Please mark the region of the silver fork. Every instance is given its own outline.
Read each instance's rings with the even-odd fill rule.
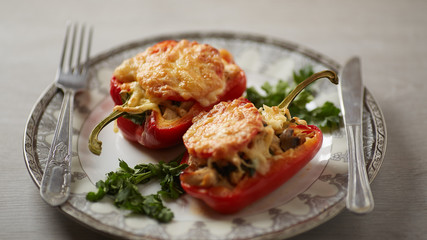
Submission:
[[[59,116],[43,176],[41,183],[40,192],[42,198],[48,203],[53,206],[61,205],[68,199],[70,191],[71,174],[72,144],[72,140],[73,130],[72,126],[74,102],[74,94],[85,89],[87,84],[87,79],[88,61],[90,53],[92,34],[92,28],[89,28],[86,44],[84,44],[85,33],[86,31],[84,24],[80,29],[80,39],[77,51],[78,55],[74,66],[73,63],[73,57],[75,50],[76,37],[78,30],[78,24],[69,24],[67,25],[62,54],[56,77],[56,86],[63,91],[64,96]],[[80,62],[82,55],[83,45],[86,45],[86,57],[84,65]],[[71,40],[71,45],[68,51],[68,64],[64,65],[66,60],[68,41]],[[72,27],[72,35],[69,34]]]

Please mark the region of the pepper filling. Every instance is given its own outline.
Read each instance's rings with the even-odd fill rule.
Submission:
[[[121,94],[122,102],[128,103],[124,105],[118,105],[114,106],[113,110],[116,111],[126,112],[127,113],[124,117],[128,118],[132,120],[137,119],[142,119],[153,110],[160,112],[162,116],[165,120],[174,120],[180,118],[184,116],[188,113],[190,109],[195,103],[194,101],[177,101],[167,100],[156,103],[145,96],[145,91],[135,82],[130,83],[132,91],[128,92],[122,90]],[[135,123],[140,124],[140,121],[134,121]]]

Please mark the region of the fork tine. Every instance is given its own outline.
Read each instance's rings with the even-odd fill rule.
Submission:
[[[77,22],[76,24],[75,22],[73,29],[72,37],[71,42],[72,40],[71,45],[71,47],[69,51],[70,55],[69,54],[68,72],[72,72],[72,65],[75,42],[76,37],[76,33],[78,26]]]
[[[68,41],[70,29],[70,23],[68,23],[66,27],[65,40],[64,38],[62,52],[59,66],[58,70],[61,71],[64,65],[64,63]]]
[[[80,41],[79,45],[77,61],[76,66],[78,70],[77,72],[80,73],[83,67],[82,67],[80,63],[81,57],[84,41],[85,30],[85,26],[84,23],[81,27],[80,34]]]
[[[88,38],[87,43],[86,56],[85,63],[82,67],[82,74],[85,74],[88,67],[89,58],[90,54],[92,38],[93,32],[93,28],[91,27],[89,27]]]

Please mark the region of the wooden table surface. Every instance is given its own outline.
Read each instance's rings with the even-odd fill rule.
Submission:
[[[0,157],[1,164],[0,185],[0,239],[105,239],[105,236],[83,226],[48,205],[40,198],[38,189],[29,175],[24,162],[22,141],[25,124],[33,106],[45,88],[53,81],[59,59],[65,24],[67,20],[89,23],[95,27],[94,41],[92,53],[96,55],[123,43],[159,34],[203,30],[220,30],[259,34],[294,42],[315,50],[343,64],[352,56],[357,55],[362,59],[364,83],[376,99],[382,110],[386,121],[388,136],[387,151],[380,171],[371,186],[375,199],[375,210],[368,215],[358,216],[345,210],[331,220],[312,230],[297,236],[293,239],[427,239],[427,143],[426,139],[427,99],[427,1],[404,1],[369,0],[353,1],[325,0],[280,1],[276,0],[252,1],[247,0],[171,1],[116,1],[112,0],[96,1],[55,1],[5,0],[0,3],[0,68],[1,78]]]

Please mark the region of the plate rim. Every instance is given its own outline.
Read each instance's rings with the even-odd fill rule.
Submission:
[[[313,60],[326,65],[336,72],[340,73],[342,66],[332,59],[307,47],[285,40],[264,35],[250,33],[219,31],[208,31],[204,32],[186,32],[163,34],[143,38],[119,45],[109,50],[100,53],[89,60],[89,64],[93,65],[116,54],[144,45],[146,43],[156,42],[169,39],[196,38],[207,38],[240,39],[263,43],[281,47],[301,54]],[[58,91],[53,82],[42,93],[34,105],[26,122],[23,139],[23,150],[24,160],[28,171],[35,185],[39,188],[43,170],[40,168],[34,168],[34,164],[38,166],[39,162],[35,155],[37,146],[35,145],[38,125],[47,106]],[[387,133],[384,116],[381,109],[373,96],[365,86],[364,104],[368,107],[374,122],[374,131],[380,134],[381,139],[375,138],[375,147],[373,158],[367,166],[369,180],[372,182],[378,173],[383,162],[386,150],[387,140]],[[305,224],[300,225],[274,231],[259,236],[255,236],[253,239],[282,236],[288,238],[317,227],[327,221],[339,214],[345,207],[345,196],[334,205],[325,210],[319,214],[307,220]],[[134,237],[134,235],[130,235],[124,230],[93,221],[91,217],[76,209],[68,201],[63,205],[56,208],[62,212],[71,217],[76,221],[98,232],[115,236],[126,237]]]

